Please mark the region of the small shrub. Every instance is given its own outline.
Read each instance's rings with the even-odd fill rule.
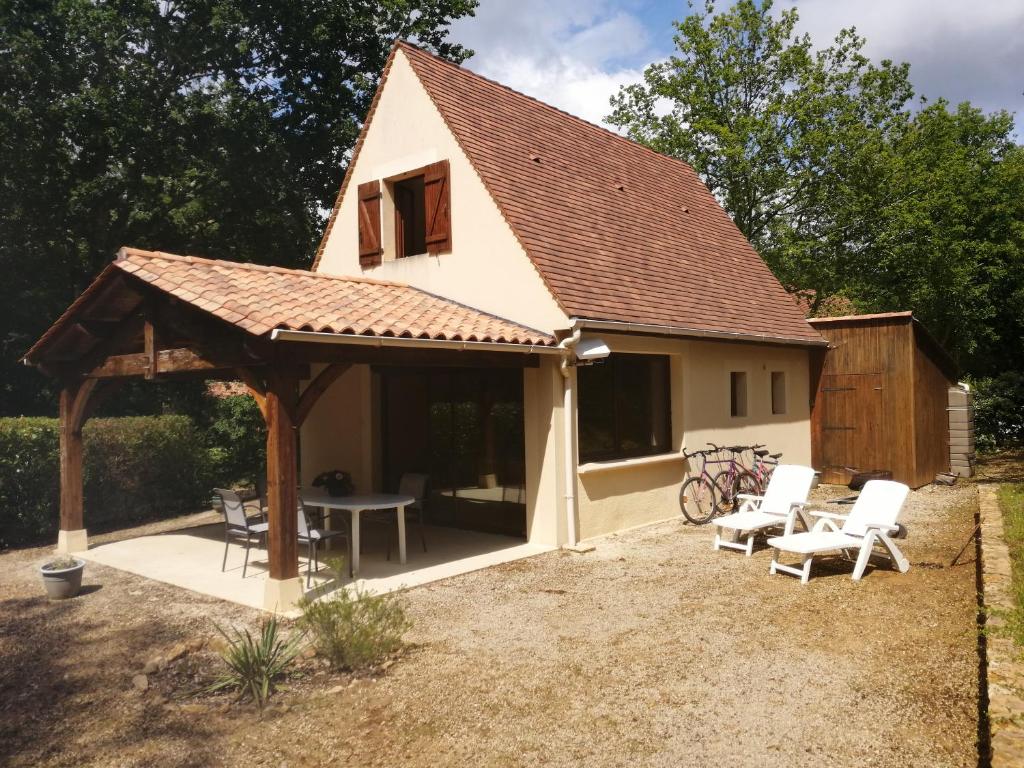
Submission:
[[[979,379],[971,382],[974,393],[976,436],[977,447],[983,451],[987,451],[1015,447],[1024,444],[1024,374],[1016,371],[1007,371],[996,377]]]
[[[254,638],[247,628],[242,631],[232,630],[230,634],[217,625],[217,629],[229,645],[222,653],[222,657],[228,668],[207,690],[211,692],[223,690],[238,690],[240,700],[248,697],[254,700],[261,710],[274,692],[276,681],[285,675],[301,650],[303,637],[302,633],[296,633],[287,639],[280,636],[277,618],[270,618],[262,623],[259,636]]]
[[[70,555],[65,554],[56,556],[42,566],[43,570],[54,571],[63,570],[72,568],[78,565],[80,561]]]
[[[357,589],[351,592],[345,589],[340,590],[336,596],[318,601],[304,600],[301,605],[303,614],[299,624],[306,630],[317,653],[327,659],[335,669],[354,670],[371,666],[402,647],[402,636],[411,626],[403,603],[397,596],[389,594],[379,595]]]

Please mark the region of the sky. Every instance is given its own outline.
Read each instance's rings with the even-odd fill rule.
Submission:
[[[674,49],[672,21],[688,14],[686,0],[482,0],[474,18],[461,19],[452,25],[452,38],[477,52],[465,65],[481,74],[598,124],[610,110],[608,99],[623,84],[640,81],[645,65],[669,56]],[[916,93],[933,100],[942,96],[955,103],[968,100],[987,111],[1005,109],[1019,113],[1024,128],[1024,0],[893,0],[777,0],[776,10],[797,6],[800,16],[799,30],[810,34],[815,46],[826,47],[843,27],[854,26],[867,41],[865,53],[875,61],[885,58],[909,62]]]

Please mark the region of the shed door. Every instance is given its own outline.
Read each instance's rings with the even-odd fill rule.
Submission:
[[[822,411],[821,426],[821,459],[824,482],[846,482],[840,477],[846,467],[868,470],[882,468],[878,463],[884,459],[881,428],[884,393],[881,374],[827,374],[822,377],[820,394]]]

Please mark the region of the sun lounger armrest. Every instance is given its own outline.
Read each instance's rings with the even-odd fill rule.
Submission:
[[[815,510],[810,510],[809,514],[814,517],[845,521],[849,516],[841,514]]]
[[[899,525],[887,525],[872,523],[866,523],[865,526],[866,529],[873,529],[878,530],[884,532],[899,532]]]
[[[736,498],[739,499],[749,501],[762,501],[764,497],[762,496],[741,493],[736,495]]]

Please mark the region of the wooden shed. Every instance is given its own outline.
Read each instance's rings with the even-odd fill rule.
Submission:
[[[812,459],[826,483],[849,483],[850,467],[862,471],[891,470],[893,478],[916,488],[932,481],[938,473],[950,471],[949,420],[949,390],[957,384],[958,371],[955,363],[911,312],[808,319],[811,324],[830,342],[827,352],[822,353],[812,371]]]

